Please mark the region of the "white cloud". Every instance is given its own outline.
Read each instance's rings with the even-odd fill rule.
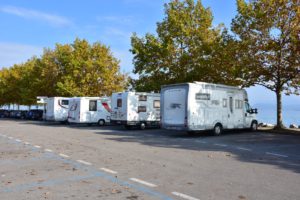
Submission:
[[[26,61],[33,56],[36,55],[38,56],[42,54],[44,48],[35,46],[20,44],[12,43],[0,42],[0,68],[5,67],[9,67],[15,64],[21,63]]]
[[[35,20],[43,21],[48,23],[52,25],[61,27],[68,26],[72,25],[72,22],[68,19],[64,17],[52,14],[42,12],[34,10],[27,9],[18,7],[8,6],[2,6],[4,7],[0,7],[0,12],[1,12],[18,16],[23,18]]]

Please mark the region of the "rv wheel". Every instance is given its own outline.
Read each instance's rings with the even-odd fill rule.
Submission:
[[[256,121],[253,121],[251,125],[251,129],[250,127],[251,131],[257,131],[258,125]]]
[[[101,118],[98,122],[99,127],[100,126],[104,126],[105,125],[105,121],[102,119]]]
[[[221,135],[223,130],[222,129],[222,125],[220,124],[216,124],[213,130],[213,134],[216,136],[217,136]]]
[[[143,130],[146,128],[146,124],[142,122],[140,125],[140,129]]]
[[[131,130],[132,128],[132,126],[127,125],[123,126],[126,128],[124,129]]]

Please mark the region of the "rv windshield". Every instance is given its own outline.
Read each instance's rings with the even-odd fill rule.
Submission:
[[[250,112],[251,108],[248,102],[245,102],[245,106],[246,112]]]

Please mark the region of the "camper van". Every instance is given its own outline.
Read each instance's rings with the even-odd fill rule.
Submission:
[[[106,97],[79,97],[77,98],[72,98],[70,101],[68,116],[68,122],[73,123],[80,123],[93,124],[97,123],[98,125],[102,126],[110,122],[110,115],[111,110],[110,105],[110,98]]]
[[[67,122],[68,116],[69,102],[71,98],[65,97],[50,97],[44,99],[45,108],[44,115],[44,119],[48,121],[54,121],[63,122]]]
[[[160,115],[160,94],[154,93],[129,92],[128,92],[121,93],[112,93],[112,113],[111,120],[113,124],[121,124],[125,126],[125,128],[130,129],[133,127],[139,127],[140,129],[144,129],[147,127],[159,127]]]
[[[194,131],[205,130],[212,130],[215,135],[220,135],[224,129],[238,129],[249,128],[254,131],[257,129],[258,123],[257,118],[256,120],[257,109],[252,109],[249,104],[246,90],[237,87],[201,82],[195,82],[193,83],[186,83],[162,86],[161,91],[161,114],[162,118],[161,122],[164,129],[177,130],[185,130],[189,133],[193,133]]]

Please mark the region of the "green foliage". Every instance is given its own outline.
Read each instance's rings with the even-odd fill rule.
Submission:
[[[252,83],[261,85],[275,92],[277,96],[277,126],[282,128],[281,105],[281,93],[284,92],[288,94],[294,93],[298,93],[300,86],[300,33],[300,0],[253,0],[248,3],[243,0],[237,0],[238,12],[232,23],[232,31],[237,35],[240,45],[241,59],[236,60],[236,65],[245,68],[251,69],[251,73],[249,73],[247,79],[242,80],[246,83]]]
[[[157,24],[157,35],[148,33],[144,37],[140,38],[134,33],[131,39],[132,51],[134,58],[134,63],[135,67],[133,71],[135,74],[139,74],[139,79],[132,82],[133,86],[138,90],[149,91],[159,91],[161,85],[175,83],[191,81],[214,81],[213,77],[216,77],[214,67],[212,63],[212,57],[215,47],[221,39],[220,29],[221,25],[217,28],[212,28],[212,22],[213,18],[210,9],[203,6],[199,0],[196,3],[192,0],[179,1],[175,0],[165,5],[165,17],[163,21]]]
[[[238,0],[238,14],[232,22],[232,29],[242,43],[246,44],[243,52],[245,56],[246,66],[252,68],[252,82],[262,85],[275,92],[284,91],[288,93],[292,93],[292,89],[299,89],[299,84],[300,40],[300,9],[299,11],[300,1],[296,0],[282,0],[278,1],[274,0],[257,0],[247,3],[243,0]],[[245,65],[245,62],[240,62],[241,65]]]
[[[3,68],[0,72],[0,105],[12,103],[30,105],[36,103],[36,96],[98,96],[111,95],[112,92],[123,90],[127,85],[127,75],[120,73],[119,61],[113,55],[108,47],[98,42],[91,45],[85,40],[76,39],[73,44],[56,44],[55,49],[44,49],[43,55],[39,58],[34,57],[25,63],[17,65],[7,69]]]

